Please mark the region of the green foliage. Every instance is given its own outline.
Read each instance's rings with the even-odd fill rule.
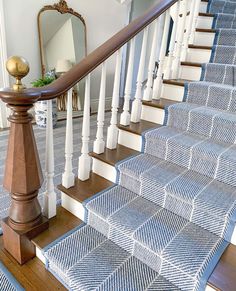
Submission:
[[[39,79],[32,82],[30,83],[34,86],[32,87],[42,87],[48,85],[54,81],[56,79],[53,77],[46,76],[44,77]]]

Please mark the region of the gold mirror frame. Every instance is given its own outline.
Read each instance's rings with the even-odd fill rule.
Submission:
[[[46,68],[45,69],[44,54],[42,39],[42,33],[40,25],[40,15],[45,11],[51,10],[55,10],[62,14],[64,14],[68,13],[73,15],[79,18],[83,24],[84,25],[85,33],[85,56],[87,56],[87,29],[85,21],[83,17],[79,13],[68,7],[67,2],[64,0],[60,0],[59,3],[56,3],[52,5],[47,5],[42,8],[39,12],[37,18],[38,29],[39,41],[40,50],[41,68],[42,76],[44,76]]]

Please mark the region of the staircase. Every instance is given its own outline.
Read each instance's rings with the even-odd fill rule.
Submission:
[[[214,284],[208,282],[209,278],[223,254],[228,250],[235,250],[236,240],[236,175],[236,91],[235,87],[236,77],[236,20],[235,16],[236,2],[219,0],[205,1],[162,1],[152,13],[148,12],[149,18],[143,31],[143,40],[138,72],[136,92],[132,103],[131,98],[135,50],[135,37],[130,41],[127,73],[123,108],[119,108],[119,92],[121,77],[121,63],[122,49],[116,47],[116,69],[114,84],[111,121],[107,131],[107,140],[105,148],[104,129],[106,74],[106,61],[102,63],[101,87],[97,120],[97,134],[93,146],[93,152],[89,152],[90,140],[89,135],[90,125],[90,75],[86,76],[86,91],[82,137],[83,145],[79,159],[78,178],[74,179],[73,158],[72,114],[68,109],[66,144],[66,163],[62,183],[58,188],[61,192],[61,205],[84,222],[50,243],[38,254],[45,263],[48,270],[70,290],[211,290],[235,290],[236,279],[228,281],[216,279]],[[153,71],[156,58],[157,41],[160,25],[160,16],[164,11],[164,28],[158,60],[159,66],[156,79],[153,79]],[[146,87],[143,89],[147,51],[148,30],[153,31],[153,40],[150,53]],[[52,153],[48,155],[48,180],[52,182],[53,174],[53,140],[47,144]],[[52,203],[52,184],[48,183],[47,202],[45,206],[49,214],[54,205]],[[170,19],[174,25],[170,31]],[[234,268],[229,264],[226,268]]]

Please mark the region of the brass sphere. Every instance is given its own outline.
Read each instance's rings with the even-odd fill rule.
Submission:
[[[12,56],[7,60],[6,65],[7,70],[11,76],[15,77],[16,79],[20,79],[24,77],[28,74],[30,69],[29,64],[23,57],[16,56]]]

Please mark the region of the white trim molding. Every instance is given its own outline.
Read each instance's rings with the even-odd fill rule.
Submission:
[[[0,0],[0,61],[2,80],[2,84],[0,84],[1,87],[9,87],[9,76],[6,70],[5,66],[7,58],[7,52],[6,35],[5,22],[4,11],[4,7],[3,0]],[[9,126],[9,121],[8,123],[7,116],[9,115],[9,111],[6,106],[1,100],[0,103],[0,128],[5,128]]]

